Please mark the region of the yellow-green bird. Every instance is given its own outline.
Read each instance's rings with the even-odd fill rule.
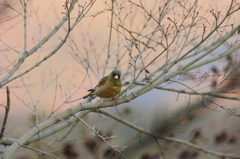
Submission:
[[[101,98],[111,98],[116,101],[116,98],[113,98],[121,92],[122,83],[120,78],[121,76],[121,71],[117,69],[115,69],[107,76],[106,76],[100,80],[98,84],[95,88],[89,90],[87,90],[91,92],[83,97],[84,99],[92,95],[95,95]]]

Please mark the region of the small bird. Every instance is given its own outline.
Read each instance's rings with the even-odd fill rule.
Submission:
[[[95,95],[101,98],[112,98],[115,102],[116,100],[116,98],[113,98],[121,92],[122,83],[120,78],[121,76],[121,71],[117,69],[115,69],[107,76],[106,76],[100,80],[98,84],[95,88],[89,90],[87,90],[91,92],[83,97],[83,99],[84,99],[90,96]]]

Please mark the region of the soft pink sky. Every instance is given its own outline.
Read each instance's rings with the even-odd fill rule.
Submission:
[[[81,84],[85,76],[85,71],[69,54],[69,40],[57,53],[34,70],[30,72],[23,77],[24,83],[28,86],[27,89],[23,86],[21,79],[9,83],[11,94],[11,109],[9,119],[9,123],[14,122],[15,127],[23,121],[25,122],[25,126],[30,123],[26,120],[30,118],[24,114],[33,114],[33,111],[24,105],[21,100],[32,106],[39,98],[38,111],[41,116],[47,117],[52,108],[56,96],[55,108],[62,104],[61,99],[63,92],[70,88],[72,88],[71,92],[74,92]],[[42,1],[38,0],[33,2],[31,9],[31,13],[28,15],[29,19],[27,27],[27,50],[32,48],[39,40],[50,32],[63,16],[62,12],[64,12],[63,6],[63,1],[54,0]],[[105,54],[108,41],[110,12],[108,11],[95,17],[85,17],[71,33],[71,37],[79,47],[89,47],[89,37],[100,49],[95,51],[99,54],[103,52],[100,61],[106,58],[106,54]],[[2,41],[18,51],[23,51],[23,21],[21,16],[18,16],[12,20],[2,23],[0,30],[0,36]],[[44,47],[26,60],[19,71],[21,72],[33,65],[40,59],[49,53],[59,41],[59,37],[63,37],[65,34],[65,30],[60,29],[54,37],[48,41]],[[15,63],[20,55],[13,51],[7,51],[6,53],[2,51],[1,66],[3,67]],[[90,74],[91,78],[91,87],[89,84],[89,79],[87,78],[81,88],[72,98],[75,99],[85,95],[87,89],[93,87],[97,84],[98,80],[93,74]],[[106,4],[101,1],[97,1],[88,14],[89,15],[95,14],[107,8]],[[57,75],[62,74],[57,80],[52,83],[42,92],[42,84],[43,80],[47,83]],[[19,1],[11,1],[9,2],[16,10],[21,11],[21,6]],[[18,14],[15,11],[8,9],[4,13],[8,16],[14,16]],[[5,87],[1,89],[2,100],[1,103],[5,103],[6,99]],[[77,104],[78,102],[73,103],[75,104],[65,104],[59,111],[63,111],[73,105]],[[142,17],[142,14],[132,22],[137,24]],[[77,10],[75,10],[72,17],[76,17]],[[110,73],[112,69],[107,69],[106,75]],[[111,50],[115,50],[117,48],[113,46]],[[1,110],[2,115],[4,111],[3,107]],[[100,79],[102,71],[98,76]],[[3,77],[6,72],[0,75]],[[116,41],[113,36],[113,42]],[[148,5],[152,3],[151,1]]]
[[[18,99],[13,93],[32,106],[31,98],[36,102],[42,90],[42,81],[45,80],[45,84],[47,83],[57,75],[61,75],[59,78],[45,89],[39,101],[39,115],[47,117],[52,107],[55,99],[55,108],[62,104],[61,97],[64,91],[72,89],[69,93],[73,93],[81,84],[85,76],[85,70],[73,59],[69,53],[70,49],[69,46],[70,40],[68,40],[66,44],[53,56],[34,70],[24,76],[23,79],[28,86],[28,90],[25,89],[20,79],[7,84],[10,88],[11,94],[11,108],[9,121],[15,123],[24,121],[28,125],[27,117],[22,114],[33,113],[32,110],[23,105],[22,101]],[[31,8],[31,12],[28,16],[29,18],[27,32],[28,30],[27,49],[31,49],[39,40],[50,32],[63,16],[62,12],[64,12],[63,6],[63,1],[55,0],[34,0]],[[103,64],[106,57],[109,33],[109,26],[110,12],[106,12],[94,17],[85,17],[71,33],[71,37],[83,52],[84,51],[83,47],[89,48],[90,44],[89,36],[96,47],[96,53],[101,55],[98,60]],[[15,49],[19,51],[23,51],[23,21],[21,15],[11,20],[0,25],[0,37],[2,41]],[[32,56],[27,59],[19,71],[23,71],[50,52],[58,43],[65,33],[65,29],[60,29],[56,35],[42,48],[41,52],[37,52]],[[15,63],[20,55],[13,51],[1,51],[2,55],[0,61],[1,67],[5,67]],[[81,87],[73,97],[75,99],[85,95],[86,94],[86,90],[97,84],[98,80],[92,73],[90,73],[91,81],[87,78]],[[221,0],[216,5],[216,1],[200,1],[198,6],[203,7],[198,11],[204,15],[205,11],[204,6],[208,7],[213,5],[214,8],[224,11],[227,9],[226,5],[227,1]],[[88,14],[89,15],[95,14],[108,8],[104,2],[106,2],[97,0],[95,5]],[[139,10],[133,22],[137,29],[138,24],[143,20],[144,16]],[[156,91],[148,96],[156,101],[152,103],[158,103],[161,100],[159,91]],[[19,1],[14,1],[9,2],[16,10],[20,11],[21,5],[20,7]],[[5,103],[6,99],[5,86],[0,92],[2,97],[1,99],[1,103]],[[4,12],[5,16],[13,16],[18,14],[14,11],[9,9]],[[65,110],[71,106],[77,104],[78,102],[73,103],[75,104],[65,104],[60,111]],[[150,8],[154,5],[155,1],[149,0],[146,5]],[[111,51],[117,49],[117,45],[112,45]],[[179,101],[169,101],[167,105],[172,105],[169,103],[179,103]],[[113,34],[113,43],[116,42],[116,34]],[[108,68],[106,74],[111,72],[112,68]],[[73,10],[73,14],[75,18],[77,10]],[[3,77],[7,72],[3,72],[0,77]],[[162,97],[166,97],[169,93],[165,93]],[[0,111],[3,115],[4,110],[3,107]],[[175,15],[168,15],[173,19]],[[102,71],[97,77],[101,77]],[[126,23],[130,26],[131,21]],[[123,17],[127,12],[123,12]],[[167,25],[169,21],[165,19]],[[144,106],[143,101],[139,100]],[[112,58],[110,62],[115,61]],[[22,88],[13,88],[19,86]],[[25,120],[16,120],[16,118]],[[28,91],[30,92],[31,96],[29,96]],[[185,6],[187,9],[189,4]],[[124,65],[121,69],[125,69]],[[120,4],[121,1],[116,1]],[[152,107],[158,106],[156,104]],[[139,3],[137,0],[134,2]],[[61,90],[59,85],[61,85]]]

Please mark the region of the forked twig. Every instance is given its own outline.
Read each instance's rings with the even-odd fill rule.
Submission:
[[[73,116],[75,117],[80,121],[87,127],[91,130],[93,135],[97,136],[101,139],[111,148],[120,154],[123,158],[127,159],[127,158],[124,154],[123,155],[121,151],[126,147],[124,145],[123,148],[119,149],[118,149],[113,145],[109,144],[106,140],[108,138],[112,138],[110,137],[103,137],[103,136],[99,134],[99,130],[96,131],[94,128],[95,127],[91,127],[85,122],[80,118],[74,115]]]

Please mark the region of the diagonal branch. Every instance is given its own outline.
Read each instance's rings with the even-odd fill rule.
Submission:
[[[181,89],[169,88],[158,86],[156,87],[155,88],[155,89],[164,90],[172,92],[180,93],[184,94],[195,95],[206,95],[218,98],[228,99],[233,100],[240,101],[240,98],[227,96],[222,95],[212,92],[202,92],[188,91]],[[136,81],[135,83],[134,81],[134,84],[144,86],[148,83],[140,82]]]
[[[34,53],[48,41],[63,25],[68,19],[68,15],[65,15],[56,27],[45,37],[36,45],[31,49],[29,51],[25,51],[19,59],[18,61],[8,73],[1,79],[0,80],[0,88],[4,86],[5,84],[9,82],[9,78],[17,71],[24,62],[26,58]],[[76,4],[77,0],[73,0],[71,4],[72,4],[69,9],[69,12],[70,14],[73,9],[74,5]],[[40,63],[38,63],[31,68],[25,72],[23,73],[25,74],[30,71],[34,68],[40,64]],[[41,63],[46,60],[47,58],[51,57],[51,52],[48,56],[43,59]],[[19,75],[11,79],[11,81],[16,78],[21,77]],[[55,48],[56,52],[59,48],[56,50]],[[59,45],[61,45],[60,43]]]
[[[210,154],[214,156],[220,157],[235,158],[240,158],[240,156],[239,155],[229,154],[219,152],[203,148],[202,147],[180,139],[169,137],[160,136],[151,132],[145,130],[138,126],[127,121],[112,114],[106,111],[99,109],[99,112],[97,113],[101,113],[106,115],[123,124],[135,130],[150,136],[154,138],[162,139],[168,141],[172,141],[177,143],[182,144],[200,151]]]

